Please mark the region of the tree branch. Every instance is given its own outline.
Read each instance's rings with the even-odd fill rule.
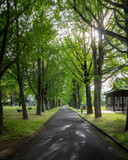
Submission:
[[[126,32],[126,28],[120,24],[116,14],[116,11],[114,9],[114,15],[116,22],[117,26]]]
[[[74,7],[69,0],[68,1],[70,5],[78,14],[83,20],[83,21],[95,29],[102,32],[102,33],[110,36],[114,38],[116,38],[121,41],[125,42],[127,45],[128,41],[127,38],[123,36],[122,36],[117,33],[103,29],[102,27],[97,27],[91,23],[88,19],[84,17],[82,13],[81,14],[77,8],[74,8]]]
[[[28,9],[35,3],[39,0],[33,0],[35,1],[31,3],[26,7],[17,15],[15,16],[11,22],[7,23],[0,33],[0,38],[2,36],[6,29],[8,27],[17,19]]]
[[[3,58],[4,56],[5,49],[6,45],[7,35],[9,26],[10,12],[10,5],[9,0],[7,0],[7,22],[4,32],[2,44],[0,56],[0,66],[1,68]]]
[[[28,83],[32,91],[35,95],[36,97],[37,95],[37,94],[34,90],[31,83],[28,73],[27,69],[26,71]]]
[[[120,50],[118,47],[111,43],[109,39],[105,36],[106,41],[110,44],[108,45],[110,45],[118,51],[122,53],[123,53],[127,54],[127,50],[125,51]]]
[[[106,2],[116,7],[123,9],[123,5],[121,4],[116,3],[109,0],[103,0]],[[99,1],[100,0],[98,0],[98,1]]]

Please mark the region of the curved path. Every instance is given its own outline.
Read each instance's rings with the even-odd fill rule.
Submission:
[[[61,108],[63,109],[60,109],[49,125],[46,129],[47,130],[43,131],[37,141],[29,147],[23,155],[18,160],[49,160],[122,160],[122,159],[119,154],[115,151],[104,141],[102,139],[95,131],[87,122],[85,122],[80,118],[71,110],[65,107]]]

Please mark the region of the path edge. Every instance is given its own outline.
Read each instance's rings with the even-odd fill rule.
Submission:
[[[36,130],[30,135],[23,137],[19,140],[12,146],[11,146],[4,150],[0,152],[0,160],[6,160],[15,154],[20,148],[21,147],[26,144],[27,144],[32,141],[32,142],[40,136],[41,132],[45,130],[48,126],[49,124],[56,115],[61,108],[53,115],[45,122]]]
[[[68,109],[70,109],[74,112],[85,121],[87,122],[96,129],[101,132],[101,133],[109,138],[114,142],[120,147],[128,153],[128,148],[127,148],[116,139],[113,137],[109,135],[105,132],[93,124],[89,121],[83,117],[81,115],[70,108]]]

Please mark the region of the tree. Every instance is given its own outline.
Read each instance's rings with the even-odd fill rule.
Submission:
[[[75,69],[75,71],[73,71],[72,66],[68,67],[71,72],[75,78],[79,80],[80,81],[85,84],[86,88],[86,92],[87,110],[87,114],[90,114],[94,111],[92,111],[91,94],[90,87],[90,83],[92,76],[92,62],[91,57],[90,48],[86,45],[84,36],[83,35],[81,39],[76,35],[74,35],[74,41],[69,38],[66,40],[67,46],[65,51],[71,62]],[[66,51],[69,50],[69,52]],[[84,40],[84,44],[83,42]],[[67,65],[69,65],[68,63]]]
[[[1,19],[0,30],[0,80],[10,66],[15,62],[16,62],[17,58],[20,56],[21,52],[15,52],[15,47],[14,49],[16,37],[13,29],[15,21],[20,18],[21,22],[26,18],[29,19],[32,14],[32,13],[30,10],[34,4],[37,0],[33,1],[26,1],[25,3],[21,1],[20,2],[14,1],[14,2],[7,0],[0,2],[1,11],[0,14]],[[1,110],[0,114],[3,115],[2,108],[2,102],[0,102],[0,112]],[[1,128],[4,128],[3,127],[3,122],[2,117],[3,117],[2,115],[0,121]],[[11,6],[15,6],[15,3],[18,3],[18,9],[16,10],[17,9]],[[24,30],[24,34],[26,31],[27,30]],[[1,100],[2,100],[2,96],[0,99]],[[21,21],[21,17],[23,18]],[[2,129],[0,131],[1,133],[2,131]],[[0,96],[2,95],[1,93]],[[16,54],[17,53],[19,54]]]

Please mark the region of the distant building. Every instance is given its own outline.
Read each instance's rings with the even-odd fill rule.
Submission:
[[[105,93],[106,97],[106,108],[110,110],[117,111],[121,111],[123,112],[127,110],[126,101],[127,96],[128,98],[128,90],[118,89],[114,90],[111,90]]]

